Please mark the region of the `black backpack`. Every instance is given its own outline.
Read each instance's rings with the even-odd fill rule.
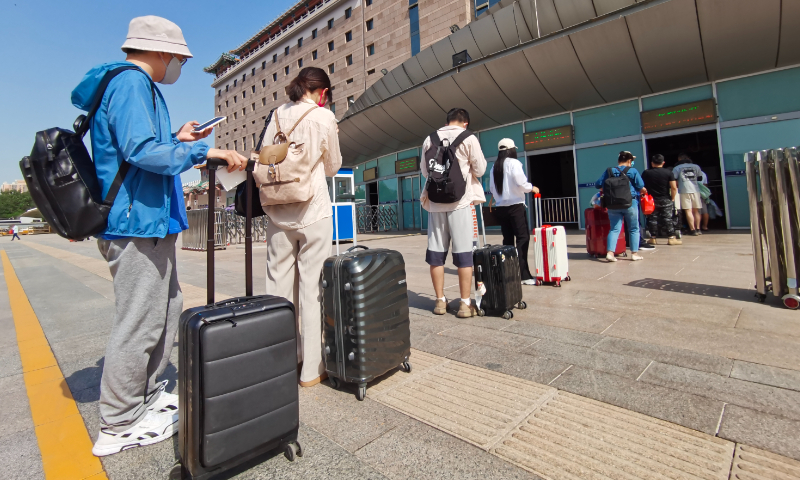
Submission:
[[[73,124],[75,132],[57,127],[37,132],[31,154],[20,161],[20,167],[33,201],[53,231],[70,240],[80,240],[99,234],[107,228],[108,215],[131,164],[124,160],[104,200],[102,190],[96,171],[95,165],[83,141],[83,137],[88,130],[92,119],[101,104],[107,86],[114,77],[126,70],[140,70],[134,66],[122,66],[107,72],[100,83],[90,108],[86,115],[80,115]],[[155,110],[155,93],[151,81],[151,89]]]
[[[456,157],[456,150],[464,140],[474,133],[466,129],[451,142],[447,140],[440,141],[437,131],[430,135],[430,147],[425,153],[425,159],[428,170],[428,178],[426,186],[429,200],[436,203],[448,204],[458,202],[465,194],[467,185]]]
[[[620,176],[614,176],[613,169],[608,167],[607,173],[607,177],[604,181],[603,186],[603,206],[608,209],[617,210],[630,208],[633,200],[630,188],[630,180],[626,174],[630,167],[626,167],[621,170]]]

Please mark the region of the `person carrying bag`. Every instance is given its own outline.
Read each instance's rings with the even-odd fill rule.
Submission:
[[[291,101],[275,109],[273,121],[267,128],[264,138],[273,139],[272,145],[262,146],[254,173],[255,182],[259,187],[261,204],[270,221],[267,228],[267,268],[266,293],[292,300],[295,305],[300,339],[298,343],[298,360],[302,362],[300,386],[313,386],[326,378],[322,352],[320,300],[322,296],[320,279],[323,263],[330,254],[333,239],[332,206],[325,176],[334,177],[342,163],[335,115],[329,109],[323,108],[329,99],[330,79],[322,69],[306,66],[289,84],[287,92]]]

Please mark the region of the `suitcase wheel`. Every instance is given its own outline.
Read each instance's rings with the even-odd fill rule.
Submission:
[[[517,307],[517,308],[522,309],[526,309],[527,307],[527,305],[525,301],[520,301]]]
[[[765,294],[756,293],[756,297],[759,302],[764,303],[767,297],[767,295]]]
[[[190,478],[188,473],[179,460],[173,465],[170,471],[169,476],[169,480],[185,480]]]
[[[478,314],[478,316],[485,316],[485,310],[481,309],[479,309]]]
[[[561,281],[556,281],[555,283],[555,287],[561,287],[562,285],[561,286]]]
[[[409,373],[412,371],[412,367],[410,363],[408,362],[404,362],[401,364],[401,368],[404,372]]]
[[[511,311],[506,311],[502,316],[503,319],[508,319],[506,320],[513,318],[513,312]]]
[[[367,385],[365,384],[359,384],[358,387],[357,394],[356,392],[356,397],[359,401],[363,401],[365,399],[366,395]]]
[[[568,277],[564,278],[564,281],[571,281],[571,277],[570,276],[566,276]]]
[[[284,455],[288,460],[293,462],[297,457],[302,457],[303,455],[302,448],[298,442],[293,442],[287,444],[284,451]]]
[[[341,388],[342,384],[342,383],[338,378],[331,376],[329,376],[329,382],[332,388],[336,389],[337,390]]]

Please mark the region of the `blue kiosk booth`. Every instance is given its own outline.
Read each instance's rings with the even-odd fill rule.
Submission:
[[[354,246],[357,244],[356,233],[356,214],[355,203],[354,174],[352,169],[348,168],[341,168],[333,178],[326,178],[333,209],[334,240],[337,244],[337,256],[339,253],[338,241],[352,241]]]

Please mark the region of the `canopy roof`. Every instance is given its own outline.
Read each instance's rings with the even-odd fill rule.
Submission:
[[[356,100],[339,123],[341,148],[347,167],[392,152],[421,145],[426,135],[443,124],[448,110],[457,106],[469,110],[472,130],[480,130],[535,118],[800,63],[800,46],[791,27],[800,21],[800,3],[790,0],[648,0],[530,0],[503,0],[475,21],[417,54],[384,76]],[[453,69],[452,55],[466,49],[473,61]]]

